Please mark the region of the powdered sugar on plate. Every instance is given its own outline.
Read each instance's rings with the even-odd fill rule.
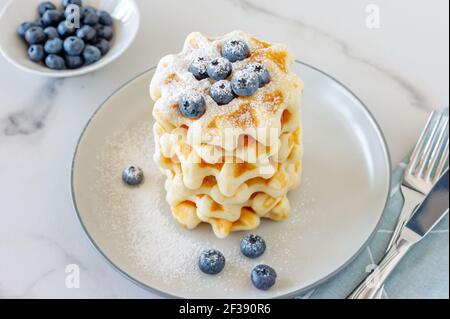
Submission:
[[[289,271],[292,249],[301,234],[294,234],[305,215],[301,207],[294,207],[291,218],[284,222],[277,223],[266,221],[256,232],[266,240],[268,247],[267,252],[261,258],[254,260],[244,257],[240,252],[240,240],[247,233],[236,233],[223,240],[217,239],[208,225],[202,225],[191,231],[181,228],[173,218],[169,208],[165,201],[164,178],[162,174],[153,162],[154,145],[151,128],[152,122],[145,122],[139,125],[116,133],[106,138],[104,145],[96,159],[97,182],[91,187],[91,192],[99,197],[97,212],[97,218],[102,232],[107,240],[114,243],[114,251],[132,263],[134,268],[133,272],[140,274],[138,279],[145,282],[160,281],[162,286],[155,288],[166,289],[171,286],[181,293],[190,291],[205,292],[218,287],[231,294],[243,288],[251,289],[250,272],[257,264],[266,263],[273,266],[281,276]],[[223,272],[216,276],[204,275],[198,268],[198,258],[202,250],[210,248],[218,249],[226,256],[226,266]],[[121,171],[129,164],[138,165],[143,169],[145,177],[143,184],[138,187],[130,187],[121,181]]]

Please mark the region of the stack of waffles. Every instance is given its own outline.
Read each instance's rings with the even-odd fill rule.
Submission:
[[[150,86],[150,94],[155,103],[153,113],[155,119],[154,132],[156,147],[154,159],[167,178],[165,185],[167,199],[174,217],[184,228],[193,229],[202,223],[210,224],[217,237],[224,238],[232,232],[253,229],[259,226],[262,217],[277,221],[286,220],[291,210],[287,193],[300,184],[302,148],[300,117],[300,106],[303,87],[299,78],[288,69],[293,62],[293,56],[284,45],[273,45],[242,32],[236,31],[221,37],[208,37],[198,33],[189,34],[181,53],[164,57],[160,62]],[[237,97],[226,105],[219,105],[210,97],[209,90],[213,82],[210,78],[198,80],[187,70],[191,61],[198,56],[215,57],[220,56],[222,43],[231,39],[239,39],[246,42],[250,50],[249,58],[233,63],[233,73],[254,62],[262,64],[270,73],[271,81],[250,97]],[[204,95],[206,110],[201,117],[193,119],[182,116],[178,104],[180,96],[186,90],[194,90]]]

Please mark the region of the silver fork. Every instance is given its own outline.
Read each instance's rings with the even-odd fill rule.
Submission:
[[[449,151],[449,133],[448,129],[449,117],[449,110],[447,106],[446,108],[432,112],[415,148],[405,171],[401,189],[404,200],[404,205],[388,247],[388,251],[397,240],[402,228],[410,218],[419,204],[422,202],[426,195],[448,167]]]

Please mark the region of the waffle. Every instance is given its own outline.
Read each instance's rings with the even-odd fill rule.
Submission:
[[[189,127],[188,140],[190,144],[194,144],[196,133],[201,132],[199,143],[203,143],[221,146],[222,141],[227,140],[232,136],[236,139],[243,135],[250,136],[265,145],[271,144],[267,137],[274,135],[269,130],[275,130],[281,133],[295,130],[300,120],[300,107],[303,85],[297,76],[288,70],[293,61],[293,56],[285,45],[277,44],[273,45],[259,40],[242,32],[236,31],[222,37],[214,38],[205,36],[199,33],[191,33],[186,40],[182,52],[176,55],[169,55],[161,59],[150,87],[150,94],[155,103],[153,111],[153,115],[157,122],[168,131],[181,127]],[[220,55],[220,46],[226,39],[238,38],[244,40],[249,46],[252,55],[246,60],[233,63],[233,72],[241,70],[250,62],[257,62],[262,64],[270,71],[271,79],[269,84],[259,89],[253,96],[237,98],[227,105],[219,105],[207,94],[212,82],[209,78],[199,81],[187,70],[191,60],[200,55],[214,57]],[[206,103],[206,113],[199,119],[189,119],[181,115],[178,106],[178,101],[181,91],[191,89],[204,94]],[[225,145],[226,149],[230,149],[229,145]],[[258,128],[258,135],[254,132]]]
[[[300,107],[303,86],[297,76],[288,70],[293,60],[292,55],[284,45],[273,45],[259,40],[242,32],[237,31],[215,39],[195,32],[189,35],[181,53],[162,58],[150,85],[150,95],[155,102],[153,113],[155,119],[154,134],[156,148],[154,159],[167,178],[165,184],[166,198],[175,219],[185,228],[194,229],[201,223],[209,223],[217,237],[225,238],[230,232],[253,229],[259,226],[262,217],[278,221],[284,220],[290,215],[290,205],[287,196],[289,191],[299,186],[302,167],[301,161],[303,150],[301,138]],[[188,71],[189,64],[196,56],[215,57],[220,56],[220,49],[223,42],[236,37],[246,42],[250,49],[250,55],[247,59],[233,63],[233,73],[242,69],[250,62],[260,62],[270,73],[271,81],[250,97],[237,97],[227,105],[218,105],[209,95],[209,89],[214,81],[210,79],[198,80]],[[206,103],[206,112],[196,120],[182,116],[178,106],[179,96],[185,90],[194,90],[202,94]]]

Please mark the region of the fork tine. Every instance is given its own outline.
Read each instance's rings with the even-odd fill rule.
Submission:
[[[446,145],[444,149],[443,155],[439,164],[436,170],[435,177],[434,179],[437,179],[441,177],[445,169],[448,168],[449,154],[449,141],[447,137]]]
[[[434,122],[434,118],[439,114],[435,111],[433,111],[429,117],[427,121],[426,125],[420,136],[418,141],[411,155],[410,160],[407,167],[406,172],[410,174],[413,174],[416,169],[417,166],[420,159],[421,152],[424,146],[427,142],[430,137],[431,136],[427,133],[432,130],[432,126]]]
[[[419,176],[423,176],[423,174],[426,168],[433,150],[433,146],[435,143],[436,137],[438,133],[440,125],[442,115],[438,113],[438,118],[434,124],[434,125],[431,132],[430,137],[426,142],[423,151],[420,155],[418,165],[417,163],[416,175]]]
[[[441,165],[440,164],[443,159],[445,162],[445,157],[442,157],[444,151],[446,141],[448,141],[448,133],[447,126],[449,121],[448,117],[444,116],[441,120],[442,124],[440,124],[440,128],[436,135],[437,139],[436,143],[432,143],[433,145],[433,152],[432,150],[430,161],[425,173],[424,178],[428,181],[432,181],[437,174],[432,175],[436,172],[437,165]]]

